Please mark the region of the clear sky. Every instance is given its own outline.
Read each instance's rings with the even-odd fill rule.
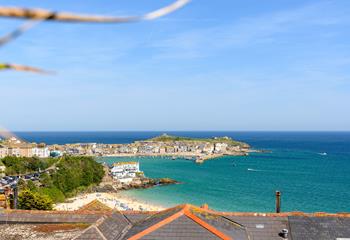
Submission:
[[[190,4],[176,12],[156,21],[122,25],[43,23],[16,40],[0,49],[0,62],[10,62],[35,66],[57,71],[55,77],[6,71],[0,73],[0,125],[13,130],[244,130],[350,130],[350,0],[193,0]],[[172,0],[78,0],[74,1],[30,0],[0,1],[0,5],[31,6],[56,10],[86,13],[126,15],[142,14],[168,4]],[[0,18],[0,34],[4,34],[22,22]]]

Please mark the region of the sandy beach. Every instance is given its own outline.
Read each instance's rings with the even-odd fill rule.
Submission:
[[[55,206],[54,209],[57,210],[73,211],[78,209],[94,200],[98,200],[103,203],[107,206],[113,209],[121,210],[154,211],[159,211],[165,209],[164,207],[158,206],[129,197],[125,196],[121,193],[90,193],[88,194],[83,194],[73,198],[68,199],[65,203],[60,203]]]

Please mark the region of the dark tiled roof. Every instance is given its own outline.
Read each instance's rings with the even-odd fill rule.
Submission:
[[[133,224],[135,224],[145,219],[146,218],[151,216],[153,214],[149,213],[145,213],[139,212],[141,213],[123,213],[126,218]]]
[[[22,210],[8,211],[0,211],[0,222],[5,223],[18,223],[16,222],[25,223],[93,223],[97,221],[102,215],[96,212],[88,214],[82,213],[63,212],[55,211],[24,211]]]
[[[125,216],[119,213],[113,213],[112,216],[108,217],[101,222],[97,227],[106,239],[110,240],[117,239],[128,229],[131,224],[125,217]]]
[[[160,228],[141,238],[143,240],[167,239],[168,240],[201,240],[205,239],[212,240],[216,240],[221,239],[201,226],[194,223],[192,219],[191,219],[186,216],[181,216],[170,223]]]
[[[55,211],[0,210],[0,223],[32,223],[36,224],[51,223],[93,223],[90,227],[84,230],[80,236],[75,239],[89,240],[98,239],[108,240],[133,239],[167,239],[176,240],[183,239],[188,240],[205,239],[264,240],[284,240],[279,234],[284,228],[289,230],[288,240],[335,240],[338,238],[350,238],[350,214],[346,213],[334,214],[321,213],[307,214],[298,212],[277,214],[273,213],[222,213],[189,205],[182,205],[156,213],[148,212],[128,212],[94,211],[85,210],[73,212]]]
[[[251,216],[228,216],[228,218],[244,226],[248,233],[253,239],[268,240],[280,240],[282,239],[279,235],[282,229],[288,229],[288,217],[273,217]]]
[[[230,239],[232,238],[242,240],[249,240],[248,235],[244,227],[227,218],[201,208],[185,204],[187,205],[181,205],[174,208],[163,211],[153,215],[140,222],[135,224],[128,232],[125,236],[125,239],[164,239],[165,235],[169,237],[166,239]]]
[[[133,225],[133,226],[128,232],[126,236],[129,237],[130,237],[145,230],[163,220],[173,215],[179,211],[181,210],[181,206],[178,206],[173,208],[165,210],[150,216],[144,220]]]
[[[341,238],[350,238],[350,218],[332,217],[306,217],[292,216],[287,218],[290,226],[291,234],[293,240],[302,240],[306,239],[311,240],[327,240]]]
[[[92,226],[87,229],[80,235],[77,237],[73,239],[75,240],[106,240],[98,230],[96,227],[97,226]]]

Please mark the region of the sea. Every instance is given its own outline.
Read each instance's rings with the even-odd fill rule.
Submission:
[[[268,152],[252,153],[248,156],[227,156],[206,161],[202,164],[198,164],[183,158],[174,159],[167,157],[151,157],[123,158],[109,157],[96,160],[110,164],[115,162],[135,160],[140,162],[140,167],[146,176],[157,178],[168,177],[178,181],[182,184],[155,187],[149,189],[125,191],[125,194],[131,197],[166,207],[172,206],[183,203],[189,203],[197,205],[208,204],[210,208],[220,211],[261,212],[275,212],[275,191],[281,191],[281,211],[325,212],[350,212],[350,132],[207,132],[167,132],[167,134],[182,136],[203,138],[218,136],[228,136],[240,141],[248,142],[254,150],[268,150]],[[165,132],[16,132],[18,136],[30,142],[44,142],[48,144],[60,144],[82,142],[111,143],[128,143],[157,136]]]

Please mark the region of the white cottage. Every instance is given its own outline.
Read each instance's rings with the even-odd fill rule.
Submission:
[[[114,179],[116,179],[122,182],[127,182],[132,181],[132,179],[136,177],[139,172],[140,174],[139,163],[140,162],[119,162],[113,164],[113,168],[111,169],[111,173]]]

